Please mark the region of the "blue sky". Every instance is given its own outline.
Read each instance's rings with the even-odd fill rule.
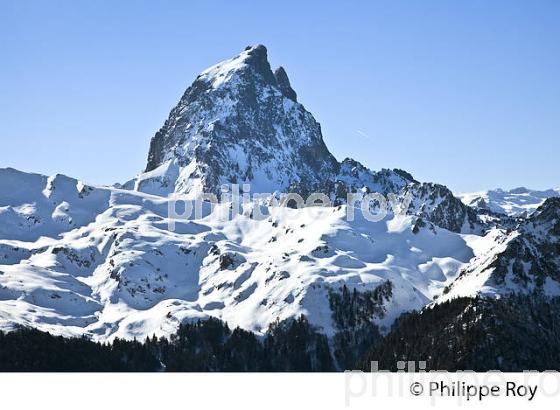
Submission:
[[[145,167],[149,141],[191,81],[206,67],[238,53],[248,44],[266,44],[272,66],[284,65],[301,102],[321,122],[326,143],[339,160],[350,155],[373,169],[401,167],[419,179],[444,183],[457,192],[502,187],[526,186],[539,188],[560,187],[560,1],[456,1],[270,2],[214,1],[210,2],[162,1],[0,1],[0,166],[50,174],[60,172],[94,183],[110,183],[127,180]]]

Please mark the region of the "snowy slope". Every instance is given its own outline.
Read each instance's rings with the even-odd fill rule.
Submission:
[[[168,199],[114,188],[88,187],[89,196],[79,196],[80,182],[61,176],[50,178],[1,169],[0,216],[3,222],[0,236],[0,327],[4,329],[20,324],[67,335],[88,335],[100,341],[122,336],[128,338],[171,334],[182,320],[214,316],[253,331],[262,332],[275,318],[284,319],[303,313],[327,334],[334,333],[327,293],[344,285],[359,291],[373,289],[387,279],[393,283],[393,296],[386,306],[387,315],[377,322],[386,327],[404,311],[423,307],[447,285],[474,254],[469,235],[461,235],[435,227],[412,233],[413,216],[398,216],[374,223],[358,217],[352,222],[346,221],[346,207],[294,209],[284,208],[261,208],[264,218],[257,220],[250,217],[251,204],[239,215],[230,220],[224,216],[229,210],[229,204],[219,205],[212,213],[208,204],[201,218],[177,223],[175,233],[169,230],[167,216]],[[35,225],[22,223],[32,213],[41,217]],[[14,193],[15,186],[23,187]]]
[[[108,187],[91,187],[64,176],[46,177],[2,168],[0,177],[0,329],[11,329],[15,325],[30,326],[64,335],[87,335],[97,340],[109,340],[115,337],[140,338],[153,334],[170,335],[182,321],[214,316],[257,333],[265,331],[271,322],[306,314],[311,323],[330,336],[336,332],[329,306],[329,293],[339,291],[343,285],[361,292],[375,289],[387,280],[392,283],[392,296],[384,303],[385,316],[370,318],[385,330],[404,312],[457,296],[492,295],[541,289],[549,296],[560,292],[558,250],[560,202],[549,200],[520,229],[510,232],[496,228],[482,235],[456,233],[429,223],[419,224],[416,216],[391,215],[379,222],[367,222],[358,211],[354,221],[347,221],[345,205],[336,207],[296,209],[247,204],[237,216],[229,219],[230,203],[219,204],[213,209],[205,203],[201,217],[175,222],[175,230],[170,229],[168,215],[169,198]]]
[[[530,215],[548,198],[560,196],[560,189],[551,189],[543,191],[533,190],[522,187],[507,191],[500,189],[470,193],[459,194],[458,196],[465,204],[474,208],[487,209],[493,212],[510,216]]]

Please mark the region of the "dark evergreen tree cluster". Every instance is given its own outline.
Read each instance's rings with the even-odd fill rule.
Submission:
[[[167,371],[187,372],[191,371],[204,372],[209,371],[232,372],[268,372],[285,371],[294,372],[335,371],[330,352],[327,338],[313,329],[305,317],[272,324],[264,337],[258,337],[253,333],[237,328],[232,331],[225,323],[213,318],[195,323],[182,325],[170,339],[148,340],[147,343],[164,363]]]
[[[360,292],[355,289],[351,291],[344,285],[340,292],[330,291],[329,296],[329,303],[334,323],[338,331],[333,337],[332,344],[334,357],[340,369],[353,369],[364,352],[379,341],[381,337],[378,327],[373,323],[374,319],[383,318],[385,314],[384,303],[392,298],[392,285],[391,281],[386,281],[373,290]]]
[[[373,318],[381,318],[385,316],[384,302],[390,300],[392,296],[392,282],[386,281],[371,291],[358,291],[354,288],[352,292],[344,285],[340,292],[331,291],[329,294],[329,303],[332,313],[333,320],[339,329],[353,328],[357,326],[371,322]]]
[[[161,364],[144,344],[134,341],[125,341],[117,339],[111,344],[104,344],[94,343],[84,338],[66,338],[54,336],[34,329],[21,329],[7,333],[0,332],[0,371],[13,371],[17,372],[40,371],[67,372],[124,372],[155,371],[161,368]]]
[[[58,337],[33,329],[21,329],[7,333],[0,332],[0,371],[69,371],[73,372],[137,371],[205,372],[209,371],[232,372],[258,371],[263,372],[287,371],[294,372],[331,371],[335,370],[326,337],[314,330],[305,317],[301,315],[299,319],[273,323],[264,338],[238,328],[232,331],[224,322],[212,318],[205,321],[181,325],[177,333],[169,339],[152,337],[146,339],[144,343],[117,339],[112,344],[99,344],[83,338],[68,338]]]
[[[513,295],[499,299],[461,298],[433,306],[422,311],[404,315],[397,321],[388,335],[365,354],[360,364],[363,371],[370,371],[372,361],[378,361],[379,369],[397,371],[397,361],[426,361],[428,370],[444,370],[453,371],[462,370],[485,371],[493,370],[510,371],[537,370],[560,370],[560,298],[548,298],[537,293],[528,295]]]
[[[276,371],[301,371],[305,372],[316,371],[326,372],[335,370],[335,366],[330,351],[327,337],[315,331],[308,322],[303,314],[299,319],[291,321],[279,322],[272,324],[264,341],[264,350],[266,361],[265,366],[263,370]]]

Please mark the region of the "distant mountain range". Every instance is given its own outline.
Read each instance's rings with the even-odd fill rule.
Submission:
[[[197,77],[151,141],[146,170],[121,186],[91,186],[64,175],[46,176],[0,168],[0,329],[9,331],[21,325],[66,336],[85,336],[99,342],[175,334],[180,324],[213,317],[263,336],[272,323],[288,323],[303,314],[317,333],[327,336],[332,352],[350,351],[353,359],[387,335],[403,313],[466,300],[497,300],[515,295],[547,301],[560,296],[560,191],[498,190],[455,196],[445,185],[419,181],[401,169],[373,171],[351,158],[339,162],[324,144],[320,125],[299,102],[283,67],[272,71],[264,45],[248,47],[237,56],[207,69]],[[213,209],[204,202],[201,215],[174,222],[176,229],[171,229],[169,210],[175,199],[193,200],[208,192],[221,197],[223,184],[250,184],[252,193],[268,193],[270,199],[282,193],[323,193],[333,202],[331,207],[317,207],[312,214],[255,200],[243,205],[239,214],[224,220],[233,205],[226,201]],[[401,213],[390,209],[386,219],[372,223],[358,212],[354,221],[347,220],[347,193],[391,195],[399,203],[412,199]],[[348,367],[352,362],[334,354],[337,369]],[[253,218],[257,208],[264,218]]]
[[[458,197],[467,205],[482,211],[487,210],[493,212],[510,216],[519,216],[532,214],[546,199],[560,196],[560,189],[550,189],[542,191],[529,189],[524,187],[520,187],[507,191],[500,189],[470,193],[459,194]]]

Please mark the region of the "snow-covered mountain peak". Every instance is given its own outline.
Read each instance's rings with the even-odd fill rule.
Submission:
[[[221,197],[221,187],[232,184],[249,185],[251,193],[297,193],[306,198],[313,193],[324,193],[336,204],[346,204],[348,193],[375,193],[401,195],[406,194],[421,195],[407,212],[414,215],[419,215],[441,227],[459,232],[476,230],[475,223],[476,216],[444,187],[432,184],[421,184],[405,171],[384,169],[376,172],[349,158],[339,163],[325,145],[320,125],[297,99],[297,94],[292,88],[285,70],[281,66],[273,72],[268,61],[266,47],[259,45],[247,48],[237,56],[217,64],[204,71],[187,90],[164,124],[151,141],[147,167],[145,172],[126,184],[124,188],[165,197],[177,193],[193,198],[209,193]]]
[[[267,50],[265,46],[260,45],[249,46],[242,52],[238,55],[232,58],[219,63],[203,71],[197,79],[211,84],[213,88],[218,88],[231,80],[233,76],[238,75],[246,71],[250,71],[254,74],[262,76],[264,80],[273,83],[275,82],[275,78],[272,73],[270,65],[267,58]]]
[[[268,58],[267,50],[264,45],[259,44],[254,46],[249,46],[237,56],[219,63],[203,71],[197,78],[211,84],[214,88],[218,88],[230,81],[236,76],[240,76],[246,72],[261,77],[262,80],[272,86],[277,88],[287,97],[295,102],[297,101],[297,95],[291,86],[286,70],[280,66],[273,73]]]
[[[171,112],[163,127],[157,132],[151,142],[146,171],[125,185],[126,188],[163,196],[176,192],[195,196],[203,192],[219,194],[218,188],[223,184],[251,184],[252,192],[265,192],[286,191],[292,185],[311,191],[336,174],[339,164],[324,144],[320,126],[310,113],[298,102],[285,70],[280,68],[273,72],[267,59],[267,50],[263,45],[257,45],[246,49],[236,57],[217,64],[204,71],[186,91],[176,107]]]

